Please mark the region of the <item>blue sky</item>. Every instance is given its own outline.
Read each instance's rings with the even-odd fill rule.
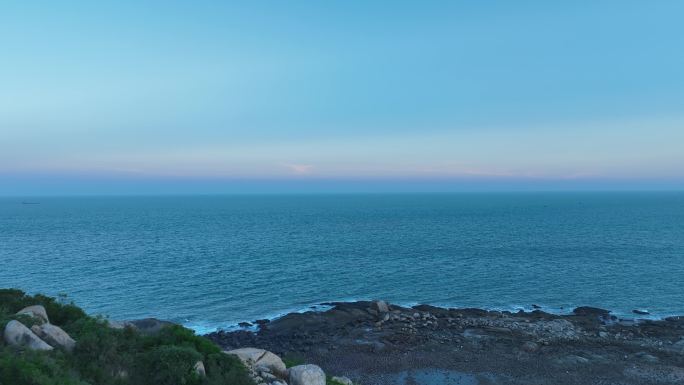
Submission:
[[[441,191],[483,189],[684,188],[684,40],[684,2],[664,1],[505,1],[175,2],[5,1],[0,8],[0,194],[292,191]]]

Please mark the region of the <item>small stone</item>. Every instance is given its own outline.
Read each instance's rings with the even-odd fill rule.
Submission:
[[[585,364],[589,362],[590,361],[586,358],[580,356],[574,355],[569,355],[564,357],[556,359],[555,362],[562,365],[576,365]]]
[[[332,380],[344,385],[353,385],[353,382],[348,378],[344,376],[334,376],[333,375]]]
[[[526,341],[522,346],[522,350],[529,353],[533,353],[539,350],[539,346],[537,343],[530,341]]]

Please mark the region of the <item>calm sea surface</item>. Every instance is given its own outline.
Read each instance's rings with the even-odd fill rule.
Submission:
[[[180,322],[201,332],[305,308],[325,301],[379,298],[402,304],[426,303],[440,305],[511,309],[539,304],[554,312],[568,311],[575,305],[594,305],[628,315],[635,308],[646,308],[656,315],[684,314],[684,193],[500,193],[492,194],[220,196],[164,197],[80,197],[31,199],[41,204],[22,204],[22,198],[0,198],[0,287],[14,287],[54,295],[65,293],[89,312],[107,315],[114,319],[154,317]]]

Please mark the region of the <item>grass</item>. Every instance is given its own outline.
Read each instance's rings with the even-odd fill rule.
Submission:
[[[52,323],[61,327],[78,342],[72,354],[57,350],[46,352],[37,352],[10,347],[0,341],[0,385],[145,385],[149,384],[170,385],[253,385],[244,366],[236,357],[221,353],[220,349],[208,340],[196,335],[192,331],[176,325],[165,328],[154,336],[144,336],[132,329],[111,329],[103,318],[89,316],[74,304],[41,295],[30,296],[17,289],[0,289],[0,331],[11,319],[16,319],[30,327],[32,321],[31,317],[14,315],[19,310],[30,305],[40,304],[44,306]],[[207,375],[203,378],[194,373],[193,367],[197,361],[203,361]]]

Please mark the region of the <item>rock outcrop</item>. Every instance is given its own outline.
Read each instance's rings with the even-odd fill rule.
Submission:
[[[32,317],[36,323],[29,329],[19,321],[15,320],[10,321],[6,326],[4,332],[4,339],[9,345],[26,348],[33,350],[51,350],[56,347],[71,353],[77,342],[68,335],[61,327],[50,324],[48,315],[44,307],[40,305],[33,305],[24,308],[15,314]]]
[[[265,368],[268,373],[271,373],[280,378],[285,378],[287,375],[287,370],[286,366],[280,357],[264,349],[253,348],[244,348],[227,351],[224,353],[235,355],[249,368],[251,368],[256,371],[264,371]]]
[[[20,322],[12,319],[6,326],[4,332],[4,339],[7,344],[11,346],[27,348],[34,350],[41,350],[45,351],[52,350],[54,348],[42,340],[28,328]]]
[[[31,330],[40,338],[53,347],[62,349],[68,352],[72,352],[77,342],[68,335],[65,331],[56,325],[48,324],[44,324],[42,325],[35,325],[31,327]]]

